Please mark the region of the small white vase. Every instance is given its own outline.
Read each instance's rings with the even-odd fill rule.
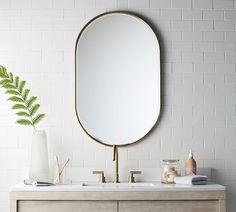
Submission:
[[[48,181],[49,179],[49,169],[48,156],[47,141],[46,132],[44,131],[34,131],[32,139],[31,150],[31,156],[29,172],[29,179],[32,181]]]

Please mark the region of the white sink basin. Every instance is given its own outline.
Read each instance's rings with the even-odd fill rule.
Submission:
[[[89,187],[110,188],[143,188],[154,187],[154,184],[152,183],[83,183],[82,186]]]

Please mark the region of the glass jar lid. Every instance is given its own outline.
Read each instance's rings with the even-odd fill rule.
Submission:
[[[177,163],[181,160],[173,159],[164,159],[166,160],[161,160],[165,163],[171,163],[169,164],[173,163]]]

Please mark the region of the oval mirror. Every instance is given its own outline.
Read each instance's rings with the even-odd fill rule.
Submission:
[[[137,16],[121,12],[113,12],[100,15],[89,21],[79,34],[76,44],[75,54],[76,68],[75,82],[76,96],[76,112],[79,122],[86,133],[95,140],[103,144],[110,146],[116,145],[121,146],[127,145],[138,141],[146,135],[154,126],[158,118],[160,110],[160,53],[158,40],[152,29],[147,23]]]

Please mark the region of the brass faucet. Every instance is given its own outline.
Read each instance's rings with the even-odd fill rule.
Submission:
[[[119,169],[118,154],[118,148],[115,144],[113,147],[113,161],[115,161],[114,168],[114,172],[115,170],[114,175],[114,183],[119,183]]]
[[[135,174],[140,174],[143,172],[139,171],[130,171],[130,176],[128,178],[128,182],[131,183],[135,183],[134,173]]]
[[[104,171],[93,171],[93,174],[98,174],[99,176],[99,183],[106,183],[106,180],[104,175]]]

